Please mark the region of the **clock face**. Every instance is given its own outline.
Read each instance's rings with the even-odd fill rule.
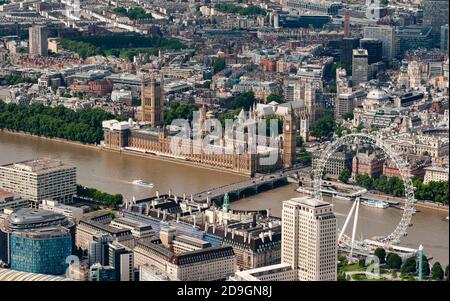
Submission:
[[[286,125],[285,128],[287,130],[291,129],[290,128],[289,125]]]

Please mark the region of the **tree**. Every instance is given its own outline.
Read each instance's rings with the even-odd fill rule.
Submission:
[[[334,131],[335,125],[335,120],[333,112],[331,110],[327,109],[324,113],[322,117],[318,119],[312,124],[310,134],[311,132],[311,135],[316,137],[323,138],[328,136]]]
[[[346,273],[343,271],[339,271],[337,277],[337,281],[347,281]]]
[[[205,81],[203,84],[203,88],[205,88],[209,89],[211,85],[211,81]]]
[[[449,281],[449,265],[447,265],[445,269],[445,273],[446,281]]]
[[[249,5],[245,7],[239,6],[229,3],[218,3],[213,7],[217,10],[226,12],[231,13],[243,15],[266,15],[266,10],[265,10],[258,6],[253,5]]]
[[[6,74],[5,79],[7,84],[10,85],[15,85],[21,83],[37,83],[37,78],[32,78],[27,76],[23,76],[15,73],[11,73],[7,75]]]
[[[398,254],[394,253],[388,253],[386,257],[386,262],[390,269],[400,269],[402,264],[402,260],[401,258]]]
[[[305,147],[302,146],[298,154],[297,158],[296,158],[298,163],[301,163],[305,165],[309,165],[312,161],[312,155],[307,151]]]
[[[85,143],[99,143],[103,138],[102,121],[110,119],[114,119],[126,120],[123,117],[114,115],[99,109],[84,109],[76,111],[71,110],[62,106],[52,107],[47,107],[41,104],[36,103],[29,105],[6,104],[0,101],[0,129],[7,129],[15,131],[22,131],[41,136],[50,137],[57,137],[74,141],[79,141]]]
[[[373,180],[369,175],[365,174],[357,174],[355,178],[356,184],[365,188],[369,190],[371,190],[373,185]]]
[[[236,97],[232,100],[228,106],[232,109],[235,110],[239,110],[238,114],[242,108],[247,111],[251,108],[256,101],[255,95],[253,91],[249,91],[241,94]]]
[[[341,62],[337,62],[332,65],[331,74],[332,78],[336,79],[336,72],[338,68],[342,68],[346,70],[347,76],[351,76],[352,72],[352,66]]]
[[[431,278],[434,280],[443,280],[444,276],[444,270],[443,270],[441,265],[439,262],[435,262],[432,267],[431,272]]]
[[[404,263],[401,268],[401,274],[403,275],[412,274],[416,273],[417,269],[416,266],[416,262],[415,258],[411,257],[404,262]]]
[[[365,259],[359,259],[358,264],[358,265],[360,268],[364,268],[365,266]]]
[[[296,139],[296,147],[302,147],[304,145],[304,141],[302,136],[297,136]]]
[[[198,110],[197,106],[196,106],[192,104],[180,104],[179,102],[173,101],[172,103],[171,101],[169,108],[164,111],[164,124],[169,125],[171,124],[174,119],[185,119],[191,121],[193,118],[193,112]]]
[[[349,179],[351,176],[351,175],[350,171],[346,168],[344,168],[339,175],[338,179],[343,183],[347,183]]]
[[[341,117],[346,120],[350,119],[348,120],[353,120],[354,116],[353,112],[349,112],[347,113],[346,113]]]
[[[384,248],[378,248],[374,251],[374,255],[378,257],[380,261],[381,264],[385,263],[386,254],[386,250],[385,252]]]
[[[214,72],[215,74],[221,71],[226,68],[226,64],[225,59],[221,58],[218,58],[215,62],[213,66]]]
[[[340,137],[345,133],[343,132],[350,133],[351,133],[351,130],[348,128],[344,126],[339,126],[336,130],[336,134],[339,138]]]
[[[284,100],[282,96],[278,94],[273,93],[271,94],[267,97],[267,103],[273,102],[274,101],[278,103],[279,103],[279,104],[284,102]]]

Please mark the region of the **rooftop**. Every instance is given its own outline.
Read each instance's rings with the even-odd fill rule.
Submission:
[[[21,208],[11,214],[8,218],[10,223],[17,225],[20,224],[39,224],[53,221],[67,219],[63,214],[56,213],[49,211],[31,208]]]
[[[23,231],[19,231],[13,232],[12,236],[17,236],[24,237],[32,239],[46,239],[64,237],[70,236],[70,233],[68,229],[60,226],[52,226],[54,227],[39,228],[35,229],[31,229]]]
[[[305,205],[309,207],[313,207],[316,208],[321,207],[328,206],[331,204],[330,203],[314,198],[310,196],[303,196],[305,197],[293,198],[284,202],[294,205]]]
[[[39,158],[39,159],[23,161],[22,162],[12,163],[1,166],[3,168],[18,170],[38,174],[42,174],[51,172],[63,169],[74,168],[74,166],[67,164],[63,163],[62,161],[48,158]]]
[[[17,270],[6,269],[0,268],[0,281],[67,281],[70,279],[59,276],[57,276],[42,274],[38,274],[25,272],[15,271]]]

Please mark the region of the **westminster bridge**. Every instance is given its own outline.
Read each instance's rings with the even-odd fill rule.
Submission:
[[[221,204],[223,200],[224,195],[228,194],[230,200],[235,200],[266,191],[285,185],[292,181],[296,182],[300,181],[301,177],[307,176],[309,177],[310,168],[303,165],[296,165],[291,168],[279,171],[269,174],[258,175],[242,181],[217,187],[197,193],[192,196],[192,201],[202,203],[209,201]]]

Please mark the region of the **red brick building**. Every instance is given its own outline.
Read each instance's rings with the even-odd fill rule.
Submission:
[[[423,180],[426,171],[425,168],[426,167],[430,165],[430,161],[429,159],[408,157],[407,160],[410,165],[409,170],[410,175],[418,178],[422,178]],[[383,173],[387,178],[395,176],[401,178],[400,172],[396,165],[391,161],[387,162],[383,165]]]
[[[383,172],[383,166],[385,161],[383,157],[375,153],[370,153],[367,152],[363,153],[359,153],[353,157],[352,162],[352,171],[353,175],[360,174],[366,174],[373,178],[379,177]]]
[[[107,95],[111,93],[113,89],[113,84],[111,80],[107,79],[100,79],[102,80],[98,80],[87,82],[81,82],[77,81],[73,82],[70,88],[73,93],[82,93],[98,97],[102,97]]]
[[[267,72],[275,72],[277,66],[276,61],[265,59],[261,60],[259,65],[262,71]]]

